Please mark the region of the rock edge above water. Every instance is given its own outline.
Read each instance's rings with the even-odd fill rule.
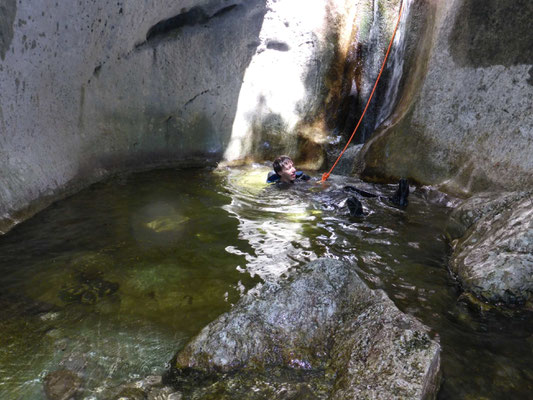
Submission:
[[[245,295],[230,312],[224,314],[208,325],[181,351],[177,354],[172,366],[174,373],[191,370],[207,374],[247,370],[278,366],[304,370],[327,369],[335,377],[330,399],[364,398],[402,398],[419,399],[434,398],[438,390],[440,375],[440,344],[429,337],[427,328],[413,317],[400,312],[383,291],[369,289],[352,267],[336,260],[318,259],[308,264],[293,279],[281,284],[267,283],[254,294]]]
[[[520,306],[531,302],[533,298],[533,197],[532,192],[507,192],[503,193],[485,193],[472,197],[451,213],[446,235],[452,240],[453,253],[450,262],[450,268],[465,290],[472,293],[477,297],[493,304],[505,303],[505,305]]]

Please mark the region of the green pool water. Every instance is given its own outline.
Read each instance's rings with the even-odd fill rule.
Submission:
[[[407,210],[398,210],[375,198],[363,199],[366,217],[351,220],[342,202],[347,198],[341,187],[349,183],[384,196],[394,193],[394,186],[378,186],[335,176],[325,186],[312,181],[283,191],[263,184],[269,168],[257,165],[239,169],[219,170],[161,170],[118,177],[102,182],[53,205],[0,238],[0,399],[44,399],[43,379],[49,372],[66,367],[83,377],[82,399],[104,399],[119,384],[164,371],[170,358],[200,329],[234,304],[242,294],[264,280],[284,280],[306,262],[322,256],[342,259],[356,266],[363,279],[373,288],[383,288],[400,309],[422,320],[441,340],[444,379],[439,399],[526,398],[533,392],[533,346],[531,317],[524,314],[510,316],[492,312],[481,313],[460,300],[461,291],[446,269],[448,246],[442,233],[450,209],[439,202],[429,201],[427,191],[413,190]]]

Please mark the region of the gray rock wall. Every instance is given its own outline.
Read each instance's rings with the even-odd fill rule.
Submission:
[[[392,116],[366,145],[363,151],[365,166],[362,172],[366,178],[386,180],[408,177],[421,183],[438,185],[446,191],[467,195],[488,189],[522,189],[533,185],[533,90],[533,49],[530,38],[530,22],[533,18],[533,3],[526,0],[510,2],[494,0],[458,0],[443,2],[431,0],[418,0],[413,7],[428,9],[423,23],[427,25],[425,36],[411,38],[412,54],[401,100]],[[418,29],[422,23],[415,15],[411,22],[412,29]]]
[[[66,5],[50,0],[39,1],[2,1],[0,12],[0,233],[61,195],[83,186],[111,172],[169,164],[196,164],[219,158],[228,142],[244,72],[255,52],[266,8],[266,0],[231,1],[215,0],[160,0],[153,2],[76,2]]]

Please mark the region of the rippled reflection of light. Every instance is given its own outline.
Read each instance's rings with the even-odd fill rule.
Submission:
[[[246,260],[246,269],[252,276],[257,275],[266,280],[275,279],[303,261],[311,261],[317,257],[310,249],[311,245],[309,238],[303,233],[303,224],[315,220],[316,210],[310,209],[309,204],[290,193],[283,193],[275,188],[266,186],[265,182],[269,167],[256,166],[250,169],[230,171],[227,181],[230,189],[234,194],[230,203],[223,208],[239,221],[239,237],[247,241],[253,251],[247,252],[234,246],[225,248],[228,252],[244,256]],[[261,213],[262,218],[258,218],[253,211],[257,211]]]

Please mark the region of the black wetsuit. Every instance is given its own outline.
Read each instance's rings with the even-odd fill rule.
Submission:
[[[353,186],[345,186],[343,190],[357,193],[363,197],[378,197],[382,201],[386,203],[389,202],[395,206],[401,208],[407,207],[408,203],[409,187],[407,179],[400,179],[398,188],[393,196],[386,198],[382,196],[359,189]],[[353,196],[347,199],[347,205],[350,211],[351,216],[360,216],[364,215],[361,203],[356,197]]]
[[[359,189],[353,186],[344,186],[344,192],[354,192],[360,195],[360,196],[369,198],[376,197],[385,202],[389,202],[398,207],[405,208],[408,204],[409,186],[406,179],[400,179],[398,188],[393,196],[386,198],[382,196]],[[352,217],[365,215],[360,201],[355,196],[351,196],[347,200],[346,204]],[[270,171],[267,178],[267,183],[271,183],[283,187],[288,187],[290,184],[281,181],[281,176],[274,171]],[[301,171],[297,171],[295,181],[298,180],[306,181],[310,179],[310,177]]]
[[[272,183],[281,184],[281,176],[279,175],[274,171],[269,171],[267,179],[267,183]],[[310,176],[309,176],[305,174],[301,171],[296,171],[295,175],[296,175],[295,181],[298,180],[306,181],[310,179]]]

